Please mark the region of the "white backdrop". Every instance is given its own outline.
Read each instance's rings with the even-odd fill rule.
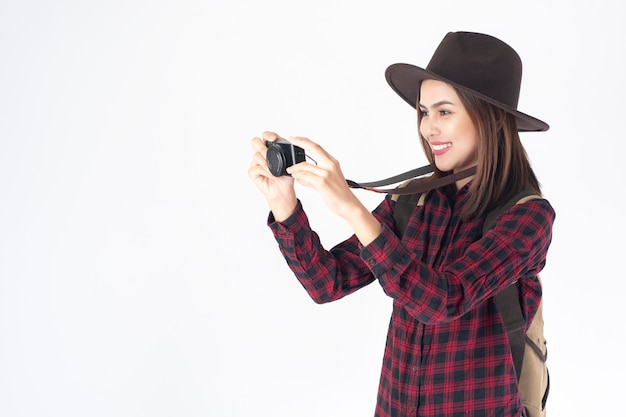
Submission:
[[[519,109],[549,122],[551,131],[522,135],[545,194],[557,211],[553,242],[544,274],[546,328],[552,384],[549,411],[552,416],[624,416],[623,311],[623,212],[619,208],[624,187],[623,162],[624,10],[617,1],[519,2],[450,0],[446,2],[317,0],[313,2],[282,1],[118,0],[104,2],[2,0],[0,12],[0,417],[192,416],[371,416],[373,412],[391,302],[376,283],[336,303],[319,306],[311,301],[286,266],[267,227],[265,201],[247,178],[251,138],[265,130],[314,138],[340,160],[346,177],[359,181],[379,179],[421,165],[424,161],[416,136],[415,112],[385,84],[384,69],[397,61],[424,66],[447,31],[466,30],[490,33],[513,45],[525,63]],[[347,237],[350,230],[307,189],[298,189],[312,223],[328,247]],[[373,209],[382,196],[357,190],[367,206]]]

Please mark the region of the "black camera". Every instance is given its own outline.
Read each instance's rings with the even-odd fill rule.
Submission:
[[[289,175],[286,170],[289,166],[305,161],[306,157],[304,149],[294,145],[283,139],[279,139],[273,142],[267,141],[266,144],[267,148],[266,157],[268,167],[270,172],[277,177]]]

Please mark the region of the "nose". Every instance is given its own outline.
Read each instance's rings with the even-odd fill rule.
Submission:
[[[439,129],[437,124],[433,117],[422,117],[420,123],[419,128],[420,132],[424,138],[429,139],[439,133]]]

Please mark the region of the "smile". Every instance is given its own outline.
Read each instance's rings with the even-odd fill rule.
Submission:
[[[452,145],[449,143],[445,143],[447,144],[432,144],[431,146],[433,150],[438,151],[440,151],[448,148]]]
[[[448,142],[449,143],[431,143],[431,147],[434,155],[440,155],[446,152],[451,148],[452,144]]]

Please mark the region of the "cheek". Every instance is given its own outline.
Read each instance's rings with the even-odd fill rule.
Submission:
[[[473,133],[470,137],[470,139],[471,145],[475,151],[478,151],[479,142],[478,133],[475,129],[473,129]]]
[[[478,153],[478,142],[474,139],[476,138],[469,136],[471,137],[466,137],[466,139],[464,142],[464,147],[465,151],[467,154],[475,157]]]
[[[465,139],[467,146],[477,151],[478,145],[478,132],[474,125],[471,121],[468,121],[461,126],[459,126],[460,130],[464,132]]]

